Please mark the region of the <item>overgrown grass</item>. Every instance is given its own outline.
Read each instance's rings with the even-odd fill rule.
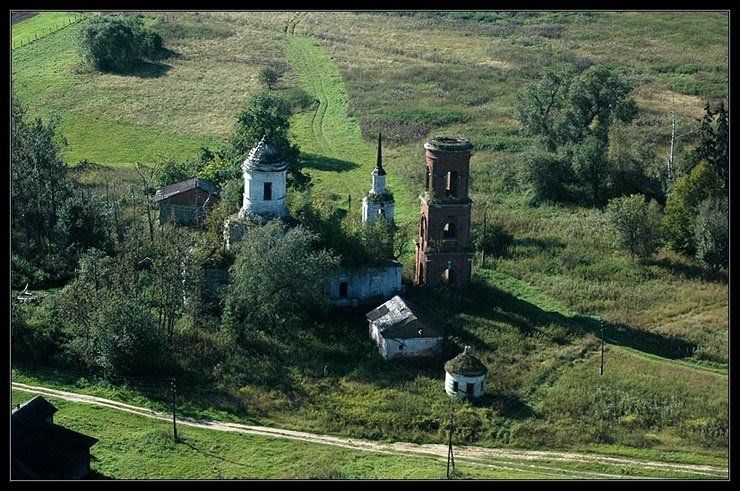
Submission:
[[[725,453],[701,434],[727,418],[727,378],[711,372],[727,372],[728,296],[727,280],[684,257],[664,252],[646,263],[636,263],[618,248],[602,211],[552,206],[530,208],[520,161],[535,142],[521,134],[513,116],[515,91],[535,79],[548,59],[582,65],[601,61],[619,69],[634,82],[642,116],[639,131],[660,156],[670,136],[669,113],[675,107],[681,124],[690,125],[708,98],[727,97],[727,16],[720,13],[547,13],[518,16],[484,12],[468,18],[421,13],[407,16],[364,13],[311,13],[294,19],[295,35],[285,31],[295,13],[248,13],[169,14],[155,21],[176,56],[133,77],[89,73],[79,66],[75,49],[77,24],[13,51],[14,90],[37,116],[60,115],[62,132],[70,143],[65,155],[70,164],[82,159],[111,164],[155,161],[161,153],[180,158],[227,135],[243,100],[257,89],[257,70],[269,62],[286,68],[279,88],[301,87],[319,102],[293,118],[293,137],[304,152],[318,193],[344,206],[350,194],[354,214],[370,184],[376,129],[385,132],[384,159],[396,200],[398,222],[415,222],[422,180],[423,138],[443,132],[466,136],[477,146],[471,163],[474,221],[480,222],[485,208],[489,223],[496,223],[515,236],[511,250],[477,275],[477,285],[463,299],[411,288],[408,296],[434,314],[451,335],[444,357],[453,357],[464,344],[473,345],[491,370],[490,398],[466,409],[466,438],[484,445],[558,446],[570,431],[584,436],[576,448],[613,448],[615,452],[669,454],[693,461],[721,458]],[[285,375],[289,388],[249,383],[238,389],[247,406],[241,416],[295,428],[371,437],[437,441],[452,403],[442,392],[442,360],[420,365],[382,363],[367,336],[365,320],[360,313],[307,329],[301,339],[277,348],[283,355],[256,368]],[[656,404],[658,414],[671,404],[669,387],[680,387],[680,418],[647,427],[621,415],[600,433],[583,430],[571,413],[559,412],[564,401],[592,415],[595,401],[576,381],[594,388],[594,315],[607,323],[609,383],[619,397],[613,404],[624,408],[627,400]],[[98,193],[103,174],[91,171],[83,176]],[[413,259],[404,256],[405,276],[412,274]],[[702,407],[696,402],[706,393],[710,403]],[[320,375],[327,363],[332,376]],[[552,431],[538,429],[543,420]]]

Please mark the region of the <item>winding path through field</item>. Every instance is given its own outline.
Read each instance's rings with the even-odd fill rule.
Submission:
[[[542,472],[543,476],[576,479],[604,479],[646,478],[640,470],[679,472],[691,478],[727,479],[728,469],[714,466],[639,460],[596,454],[583,454],[567,452],[499,449],[471,446],[455,446],[455,456],[457,460],[469,464],[514,471]],[[179,418],[179,424],[200,428],[296,440],[364,451],[388,454],[425,456],[446,459],[448,446],[440,444],[417,444],[405,442],[388,443],[354,438],[348,438],[268,427],[190,418]],[[75,402],[93,405],[126,412],[158,420],[171,421],[170,414],[99,397],[13,382],[12,389]],[[558,462],[610,465],[629,470],[629,474],[611,473],[557,467]]]

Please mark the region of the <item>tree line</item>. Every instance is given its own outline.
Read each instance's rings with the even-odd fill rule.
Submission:
[[[545,202],[578,204],[605,208],[624,248],[638,259],[650,258],[661,245],[680,253],[693,255],[712,268],[726,268],[729,260],[728,209],[729,129],[728,114],[722,101],[716,105],[707,104],[700,126],[697,146],[683,156],[673,172],[669,173],[667,167],[640,135],[640,128],[631,128],[638,115],[638,107],[632,95],[633,84],[622,74],[604,65],[585,67],[551,66],[544,69],[540,79],[517,94],[517,115],[524,131],[538,140],[538,149],[526,157],[528,178],[531,185],[533,205]],[[613,140],[621,131],[638,136],[630,144]]]

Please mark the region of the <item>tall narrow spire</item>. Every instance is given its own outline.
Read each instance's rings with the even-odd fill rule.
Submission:
[[[380,132],[379,133],[378,140],[377,157],[376,166],[377,174],[380,175],[385,175],[386,173],[382,165],[382,157],[381,144],[382,136]]]

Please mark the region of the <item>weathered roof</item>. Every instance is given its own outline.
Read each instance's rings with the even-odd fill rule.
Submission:
[[[375,309],[366,314],[366,318],[376,326],[380,334],[385,338],[396,338],[400,339],[438,337],[443,335],[442,330],[436,327],[424,316],[418,313],[418,309],[397,295]]]
[[[22,462],[24,466],[39,476],[44,477],[53,477],[62,469],[66,468],[65,463],[98,442],[97,439],[47,421],[46,417],[58,410],[42,397],[38,396],[13,410],[11,418],[11,452],[13,459]]]
[[[220,195],[220,191],[217,186],[207,181],[200,179],[194,178],[169,185],[157,190],[155,196],[155,201],[160,201],[193,189],[198,188],[218,198]]]
[[[455,152],[468,152],[472,150],[473,146],[467,139],[459,137],[441,136],[436,136],[429,140],[424,144],[424,148],[432,151]]]
[[[488,370],[485,366],[479,359],[472,355],[470,346],[465,346],[464,351],[455,357],[445,363],[445,370],[450,373],[466,376],[476,376],[485,375]]]
[[[258,170],[275,172],[282,171],[287,169],[287,164],[284,160],[284,157],[278,148],[263,136],[256,146],[252,148],[247,158],[243,164],[243,170]]]

